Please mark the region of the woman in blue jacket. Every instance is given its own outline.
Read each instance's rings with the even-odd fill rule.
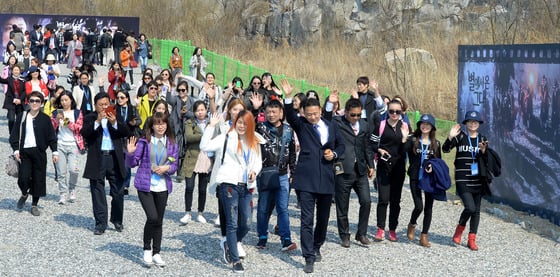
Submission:
[[[139,166],[134,182],[135,187],[138,192],[138,197],[147,216],[147,220],[144,229],[144,254],[143,258],[146,265],[150,266],[154,264],[158,266],[165,266],[165,262],[161,258],[160,252],[162,236],[162,224],[168,197],[168,194],[172,192],[172,184],[171,175],[175,173],[177,169],[178,149],[170,124],[168,116],[164,113],[156,112],[152,118],[148,121],[145,138],[138,139],[134,137],[130,138],[127,145],[126,164],[129,168]]]

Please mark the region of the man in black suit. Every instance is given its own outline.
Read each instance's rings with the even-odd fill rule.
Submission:
[[[299,117],[293,107],[291,94],[294,89],[287,80],[282,80],[282,85],[285,92],[285,108],[287,121],[297,134],[301,148],[298,162],[293,177],[293,187],[299,192],[301,211],[301,226],[300,233],[302,252],[305,261],[304,272],[309,273],[313,272],[315,262],[321,261],[320,248],[325,241],[328,224],[331,203],[334,191],[334,163],[345,150],[344,144],[336,125],[322,118],[320,104],[317,99],[308,99],[304,105],[304,117]],[[315,231],[313,228],[315,205],[317,209]]]
[[[105,93],[99,93],[94,97],[96,111],[85,116],[81,133],[85,140],[88,146],[88,153],[83,177],[90,180],[90,190],[92,197],[93,210],[95,221],[95,227],[94,234],[99,235],[103,234],[108,224],[108,214],[107,201],[105,191],[105,179],[107,179],[110,185],[110,194],[112,198],[111,205],[111,216],[110,221],[114,224],[116,231],[122,232],[123,228],[124,193],[123,180],[126,175],[122,139],[129,137],[129,129],[123,122],[117,121],[114,111],[105,112],[109,105],[109,95]]]
[[[42,27],[42,26],[37,24],[33,26],[34,30],[30,32],[30,39],[31,45],[30,43],[31,52],[33,56],[39,59],[39,61],[42,61],[43,40],[43,35],[41,31]]]
[[[120,63],[121,62],[120,57],[120,53],[122,49],[123,49],[126,42],[126,37],[121,28],[119,27],[115,33],[113,38],[112,43],[114,54],[114,60]]]
[[[340,159],[344,173],[336,175],[335,180],[335,197],[337,216],[337,223],[339,235],[341,239],[341,246],[346,248],[350,247],[350,237],[348,217],[348,213],[351,191],[353,188],[358,197],[360,206],[359,213],[358,229],[356,233],[355,239],[365,246],[372,244],[366,236],[371,207],[371,201],[368,177],[373,177],[374,168],[373,159],[373,150],[368,142],[370,133],[366,119],[361,119],[362,107],[360,100],[356,99],[350,99],[345,103],[345,116],[336,116],[332,121],[338,128],[344,141],[345,149],[344,155]],[[331,100],[329,96],[329,102],[333,103],[337,103],[338,99]],[[328,112],[326,116],[328,118],[330,114]]]

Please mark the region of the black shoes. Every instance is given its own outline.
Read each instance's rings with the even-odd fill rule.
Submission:
[[[17,203],[17,209],[21,210],[21,208],[22,210],[28,197],[28,195],[22,195],[19,199]]]
[[[129,192],[128,188],[125,188],[123,194],[125,195],[129,195]]]
[[[305,265],[303,269],[304,272],[307,273],[313,273],[314,269],[314,262],[310,261],[306,261]]]
[[[365,235],[363,236],[356,236],[355,239],[361,243],[363,245],[368,246],[372,243],[371,242]]]
[[[316,249],[315,252],[315,262],[321,262],[322,260],[322,256],[319,249]]]
[[[258,249],[264,249],[266,248],[267,240],[268,239],[259,239],[257,244],[256,247]]]
[[[233,272],[236,273],[244,273],[244,269],[241,263],[242,262],[238,262],[233,264]]]
[[[40,214],[40,212],[38,208],[36,207],[38,206],[32,206],[30,211],[33,216],[39,216]]]
[[[122,232],[124,227],[123,226],[122,224],[118,223],[114,223],[115,230],[118,232]]]
[[[95,229],[93,233],[95,234],[93,235],[100,235],[104,234],[105,230],[101,229]]]
[[[348,237],[345,237],[341,238],[341,246],[345,248],[349,248],[350,246],[350,241]]]

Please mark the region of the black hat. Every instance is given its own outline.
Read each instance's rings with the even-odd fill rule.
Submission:
[[[430,114],[423,114],[420,118],[420,119],[417,123],[417,129],[419,129],[421,123],[428,123],[432,126],[433,130],[436,130],[435,118]]]
[[[465,115],[465,117],[462,123],[462,124],[466,124],[468,120],[469,121],[472,120],[477,121],[481,124],[483,124],[483,121],[479,112],[477,111],[467,111]]]

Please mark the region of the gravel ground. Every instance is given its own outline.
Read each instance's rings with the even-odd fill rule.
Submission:
[[[176,189],[170,196],[164,222],[162,256],[168,265],[163,268],[144,268],[142,261],[142,236],[145,217],[134,188],[125,200],[124,231],[120,234],[110,227],[103,236],[93,236],[94,225],[88,181],[81,178],[77,190],[77,203],[58,205],[58,190],[55,182],[53,166],[49,163],[47,171],[47,196],[39,201],[40,217],[30,215],[30,200],[22,212],[15,209],[20,194],[16,179],[8,176],[1,169],[0,205],[0,275],[5,276],[114,276],[118,275],[135,276],[154,274],[168,276],[213,276],[232,275],[231,267],[223,263],[219,246],[220,230],[211,224],[192,222],[187,225],[180,225],[179,220],[184,214],[184,183],[174,183]],[[334,205],[332,209],[326,244],[322,247],[323,261],[315,265],[315,275],[362,276],[558,276],[560,269],[560,251],[557,226],[542,220],[533,220],[551,232],[540,232],[525,228],[527,220],[510,220],[515,211],[484,203],[478,237],[479,252],[471,251],[466,246],[466,234],[461,245],[456,247],[451,240],[462,206],[447,202],[435,202],[430,237],[432,248],[419,247],[418,240],[410,243],[406,238],[406,227],[412,206],[409,188],[404,188],[402,200],[401,223],[398,229],[399,242],[383,241],[364,248],[353,240],[350,248],[339,247]],[[247,256],[244,260],[245,274],[252,276],[283,276],[304,275],[300,248],[290,253],[282,253],[279,238],[271,234],[267,249],[257,251],[256,218],[255,210],[250,232],[244,240]],[[299,244],[299,210],[295,208],[295,195],[291,196],[289,210],[293,240]],[[3,111],[0,123],[0,152],[6,156],[11,152],[7,137],[7,121]],[[352,233],[357,229],[358,200],[353,194],[350,207],[350,223]],[[209,193],[205,215],[208,220],[215,219],[217,207],[216,198]],[[372,192],[372,207],[368,237],[373,238],[377,192]],[[100,68],[101,75],[107,72]],[[82,156],[82,167],[86,159]]]

